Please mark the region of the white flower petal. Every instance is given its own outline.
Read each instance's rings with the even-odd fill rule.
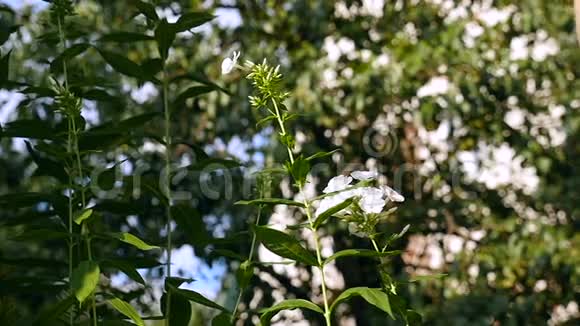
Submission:
[[[340,175],[335,177],[330,180],[327,186],[323,191],[325,193],[329,193],[346,189],[349,186],[353,179],[350,177]]]
[[[233,60],[229,58],[225,58],[227,59],[224,59],[221,65],[221,71],[222,75],[228,74],[229,73],[233,70],[234,66]]]
[[[351,174],[352,177],[357,180],[363,181],[375,179],[378,177],[378,173],[374,171],[353,171]]]
[[[383,209],[386,203],[385,199],[383,197],[384,193],[381,189],[368,187],[363,187],[365,188],[360,188],[361,190],[360,194],[361,198],[359,204],[363,211],[368,214],[373,213],[380,213]]]
[[[234,51],[232,57],[233,58],[225,58],[222,62],[221,67],[221,71],[222,75],[228,74],[229,73],[236,67],[237,63],[238,60],[241,54],[239,51]]]
[[[394,202],[402,202],[406,199],[403,196],[393,189],[387,186],[381,186],[381,188],[385,195],[388,199]]]

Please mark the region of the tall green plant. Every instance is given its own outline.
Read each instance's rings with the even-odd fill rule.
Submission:
[[[300,208],[308,223],[297,226],[309,228],[314,241],[314,253],[305,247],[294,236],[265,226],[257,225],[253,227],[254,237],[272,252],[301,264],[318,269],[321,276],[322,307],[313,302],[302,299],[290,299],[282,301],[271,307],[261,310],[261,325],[269,325],[272,317],[281,310],[300,308],[310,310],[323,315],[326,325],[332,325],[333,313],[338,304],[358,295],[385,312],[394,319],[397,313],[409,324],[418,316],[411,310],[403,309],[404,304],[397,296],[397,283],[391,280],[385,269],[378,265],[378,271],[385,284],[383,289],[363,287],[347,289],[331,302],[325,275],[325,266],[337,259],[349,256],[385,258],[398,254],[400,251],[387,251],[390,242],[403,234],[406,230],[386,240],[381,250],[378,244],[381,234],[377,233],[376,227],[380,221],[386,219],[395,211],[396,207],[384,211],[385,207],[404,200],[402,196],[387,186],[376,186],[377,173],[369,171],[355,171],[349,176],[340,175],[330,180],[322,195],[312,198],[306,197],[300,202],[279,198],[262,197],[247,201],[241,201],[237,204],[259,206],[259,216],[262,205],[286,205]],[[259,64],[247,61],[242,68],[237,63],[240,53],[234,53],[233,58],[226,58],[222,64],[222,73],[227,74],[237,67],[248,72],[246,76],[251,82],[255,91],[249,98],[252,108],[267,114],[258,124],[274,121],[278,129],[277,138],[286,149],[288,157],[282,165],[299,193],[303,195],[313,161],[330,156],[334,152],[321,152],[308,156],[296,153],[295,140],[287,123],[297,116],[289,111],[284,102],[290,95],[284,88],[282,75],[279,71],[279,66],[273,67],[265,60]],[[329,257],[323,257],[319,236],[321,229],[333,216],[348,224],[353,235],[368,238],[374,249],[349,249],[340,251]],[[241,265],[238,274],[244,275],[239,282],[242,289],[246,286],[251,273],[247,271],[251,262],[251,258]],[[393,309],[391,301],[397,301],[397,306]],[[252,240],[251,254],[255,246]],[[351,184],[353,179],[357,180],[357,184]]]

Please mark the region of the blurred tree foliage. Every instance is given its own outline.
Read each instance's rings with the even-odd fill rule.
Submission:
[[[216,92],[191,100],[174,102],[174,132],[184,145],[176,147],[175,158],[205,150],[226,158],[226,149],[243,149],[248,166],[265,164],[285,155],[284,149],[267,146],[271,131],[260,129],[247,101],[250,85],[234,76],[219,77],[219,62],[233,50],[242,50],[242,60],[279,62],[293,92],[288,108],[301,116],[293,124],[298,142],[305,152],[329,151],[341,146],[332,166],[324,169],[313,179],[320,190],[326,179],[341,172],[366,166],[383,172],[407,198],[394,219],[384,223],[385,233],[411,223],[412,229],[395,246],[407,248],[402,260],[391,261],[392,273],[403,281],[422,273],[448,273],[442,280],[411,282],[403,295],[429,324],[476,325],[532,325],[565,321],[575,325],[579,318],[577,304],[580,294],[579,172],[580,86],[578,80],[580,53],[575,43],[573,11],[570,1],[409,1],[243,1],[192,1],[157,1],[164,15],[211,7],[219,18],[210,27],[179,35],[168,60],[173,77],[191,81],[183,76],[216,80],[231,93]],[[218,200],[203,195],[195,176],[181,180],[176,189],[194,189],[189,227],[177,229],[177,243],[194,245],[197,255],[213,263],[212,249],[218,248],[246,256],[251,245],[244,233],[251,210],[233,208],[232,202],[242,197],[242,175],[235,175],[232,200],[224,200],[223,180],[214,180],[215,189],[222,189]],[[148,87],[114,73],[92,48],[72,61],[70,83],[83,94],[95,122],[116,124],[134,115],[160,111],[162,98],[155,91],[144,100],[134,90],[147,91]],[[56,40],[47,25],[48,11],[27,9],[14,13],[1,9],[0,37],[14,33],[2,48],[2,57],[11,49],[9,79],[46,87]],[[69,41],[88,42],[125,54],[129,59],[155,70],[155,63],[147,61],[158,50],[149,42],[116,42],[96,38],[117,31],[145,32],[146,21],[131,1],[80,1]],[[115,229],[125,228],[160,244],[163,209],[147,191],[129,205],[130,190],[101,203],[111,208],[101,221]],[[27,150],[6,138],[0,140],[0,192],[39,191],[55,186],[53,179],[40,176]],[[0,230],[0,291],[7,289],[15,270],[22,276],[39,277],[56,263],[23,271],[21,257],[65,261],[65,249],[60,242],[43,241],[37,245],[19,244]],[[284,270],[264,265],[243,302],[258,302],[258,308],[273,303],[276,291],[302,299],[314,295]],[[134,155],[162,122],[154,119],[133,137],[112,143],[118,150],[92,163],[96,167],[124,163],[135,167],[148,163],[152,177],[162,168],[161,155],[153,151]],[[52,299],[56,289],[48,288],[2,298],[0,316],[25,314]],[[356,258],[336,265],[347,287],[379,285],[371,261]],[[362,325],[386,325],[384,314],[355,300],[342,313]],[[10,118],[54,119],[43,101],[22,101]],[[346,225],[327,230],[337,250],[358,246],[346,235]],[[235,299],[234,277],[226,274],[221,298],[225,306]],[[151,289],[133,291],[147,311]],[[0,209],[2,224],[20,216],[15,211]],[[137,255],[129,246],[118,253],[125,258]],[[151,278],[159,277],[160,269],[151,269]],[[129,223],[127,216],[137,218],[138,223]],[[109,253],[105,242],[98,249]]]

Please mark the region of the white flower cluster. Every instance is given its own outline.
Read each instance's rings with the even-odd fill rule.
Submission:
[[[316,217],[329,209],[338,205],[351,198],[356,197],[360,197],[359,205],[365,214],[377,214],[381,212],[386,204],[390,201],[395,202],[400,202],[404,201],[404,197],[388,186],[372,187],[363,186],[359,187],[350,184],[354,179],[361,181],[367,181],[374,180],[378,177],[378,173],[370,171],[353,171],[350,176],[338,176],[331,179],[326,188],[322,191],[326,194],[337,193],[326,197],[321,200],[315,214]],[[346,213],[351,213],[346,207],[343,211]]]
[[[489,189],[496,189],[508,186],[521,190],[526,194],[530,195],[536,191],[540,182],[535,166],[525,166],[523,156],[517,154],[513,148],[506,143],[504,143],[499,146],[493,146],[482,142],[478,144],[478,151],[461,151],[457,153],[457,158],[468,181],[476,181],[482,183]]]

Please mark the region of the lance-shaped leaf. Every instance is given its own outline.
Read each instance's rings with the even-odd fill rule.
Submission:
[[[141,13],[149,19],[155,21],[159,20],[159,18],[156,12],[154,5],[143,1],[136,1],[135,4],[140,13]]]
[[[17,31],[22,26],[20,25],[5,26],[4,24],[0,24],[0,45],[3,45],[9,38],[11,34]],[[4,7],[0,7],[0,11],[2,8]]]
[[[329,156],[339,151],[339,149],[335,149],[335,150],[327,152],[319,152],[306,158],[306,160],[310,161],[315,159],[322,158]]]
[[[139,272],[137,271],[137,267],[133,264],[129,262],[125,262],[124,260],[116,259],[108,259],[110,260],[105,260],[100,263],[104,267],[110,267],[119,270],[125,274],[131,279],[136,282],[140,284],[145,285],[145,281]]]
[[[210,236],[206,228],[206,226],[199,211],[192,207],[184,204],[178,204],[171,207],[172,215],[177,225],[177,230],[185,235],[190,244],[196,247],[203,247],[209,242]]]
[[[355,296],[360,296],[364,299],[369,303],[373,305],[387,313],[393,319],[395,319],[391,307],[388,295],[380,289],[364,287],[354,287],[346,290],[340,294],[332,304],[330,308],[331,314],[340,303],[345,301]]]
[[[319,215],[316,219],[313,224],[314,229],[318,229],[328,218],[337,213],[350,206],[354,200],[355,199],[351,197],[336,205],[328,209]]]
[[[124,75],[141,79],[146,80],[147,76],[139,64],[136,63],[122,55],[102,49],[98,49],[98,51],[106,62],[116,71]]]
[[[2,130],[0,130],[0,138],[5,137],[14,137],[38,139],[45,139],[50,140],[57,139],[60,132],[65,130],[58,129],[53,127],[49,125],[44,121],[36,119],[30,119],[32,120],[25,119],[27,120],[18,120],[5,124]]]
[[[211,326],[232,326],[232,315],[226,312],[223,312],[218,315],[212,319]]]
[[[133,321],[134,321],[136,325],[140,326],[144,326],[144,323],[139,314],[135,309],[135,308],[128,303],[118,298],[114,298],[114,299],[108,301],[108,303],[112,306],[118,311],[129,318]]]
[[[305,207],[306,206],[302,203],[291,200],[279,198],[259,198],[261,199],[256,199],[247,201],[245,200],[238,201],[234,204],[237,205],[277,205],[279,204],[284,205],[301,207]]]
[[[158,23],[156,28],[154,32],[155,34],[155,39],[157,43],[160,56],[163,60],[167,59],[169,50],[173,43],[175,39],[176,33],[172,24],[168,23],[165,18]]]
[[[107,34],[103,36],[98,40],[101,42],[109,42],[124,43],[128,43],[146,41],[152,41],[156,39],[149,35],[138,33],[130,32],[126,32],[120,31],[122,32],[114,32]]]
[[[176,99],[174,103],[175,106],[183,105],[187,99],[196,97],[216,90],[216,88],[211,86],[192,86],[180,93]]]
[[[342,250],[337,252],[331,256],[327,258],[324,262],[324,264],[327,264],[338,258],[355,256],[356,257],[381,257],[392,256],[397,255],[401,253],[401,251],[394,251],[378,252],[374,250],[362,249],[348,249]]]
[[[0,57],[0,86],[2,86],[8,81],[9,73],[9,64],[11,52],[10,50],[7,54],[2,57]]]
[[[68,180],[68,175],[62,163],[54,160],[50,158],[41,156],[33,147],[29,141],[25,141],[26,148],[35,163],[37,164],[38,168],[35,172],[35,175],[47,176],[51,176],[56,178],[62,183],[66,183]]]
[[[167,309],[167,301],[168,295],[166,291],[161,298],[160,302],[161,310],[166,319],[169,321],[169,325],[174,326],[188,326],[190,322],[192,313],[192,306],[189,300],[183,296],[175,295],[170,295],[170,311],[168,316],[166,309]]]
[[[93,210],[91,209],[83,209],[85,210],[81,210],[74,213],[73,219],[76,224],[81,225],[83,222],[84,221],[92,216],[93,212]]]
[[[113,102],[121,100],[119,99],[121,98],[110,95],[107,91],[100,89],[98,89],[94,88],[96,89],[91,89],[77,93],[79,94],[77,95],[85,99],[97,101],[108,102]]]
[[[438,280],[443,278],[447,276],[447,274],[443,273],[437,273],[439,274],[424,275],[420,275],[414,276],[408,281],[411,282],[417,282],[434,280]]]
[[[254,227],[254,232],[256,233],[257,237],[266,248],[280,256],[311,266],[317,266],[318,264],[317,258],[310,251],[305,248],[293,237],[283,232],[273,229],[261,226]]]
[[[323,315],[324,311],[317,305],[309,301],[302,299],[289,299],[278,303],[275,305],[269,308],[261,310],[260,324],[263,326],[269,326],[272,318],[280,311],[285,310],[291,310],[299,308],[304,309],[308,309]]]
[[[100,272],[99,266],[96,262],[92,261],[82,261],[75,269],[72,274],[71,281],[71,285],[75,296],[80,303],[83,303],[88,296],[94,291],[98,283]]]
[[[191,301],[198,303],[205,306],[223,311],[227,311],[227,309],[220,305],[208,299],[202,295],[197,292],[191,290],[181,289],[176,287],[170,283],[166,283],[166,289],[174,295],[180,296]]]
[[[170,83],[174,83],[178,81],[185,80],[189,80],[213,87],[217,90],[219,90],[229,95],[232,95],[232,93],[215,83],[211,81],[206,77],[203,75],[196,73],[187,73],[185,74],[181,74],[176,76],[171,79],[170,78]]]
[[[212,20],[215,16],[206,12],[190,12],[181,16],[173,26],[174,29],[177,33],[189,30],[193,28],[201,25],[207,22]]]
[[[65,50],[52,61],[50,65],[50,69],[53,73],[61,69],[62,69],[63,63],[83,53],[92,46],[87,43],[79,43],[71,46]]]
[[[126,232],[123,232],[119,233],[114,233],[108,234],[111,236],[121,241],[132,245],[137,248],[141,250],[146,250],[144,251],[155,249],[160,249],[158,248],[160,247],[147,244],[147,243],[140,239],[136,236]]]
[[[206,158],[208,159],[203,159],[187,167],[188,170],[193,171],[210,172],[220,170],[237,168],[243,166],[241,163],[235,160],[216,158]]]
[[[42,193],[32,192],[26,192],[22,193],[12,193],[0,196],[0,208],[5,209],[15,209],[35,206],[40,203],[49,203],[55,206],[62,206],[67,204],[67,197],[59,194]]]
[[[175,287],[177,288],[183,284],[184,283],[190,283],[196,281],[192,278],[172,277],[166,277],[165,280],[164,285],[165,283],[165,288],[167,288],[167,285],[170,284]]]

